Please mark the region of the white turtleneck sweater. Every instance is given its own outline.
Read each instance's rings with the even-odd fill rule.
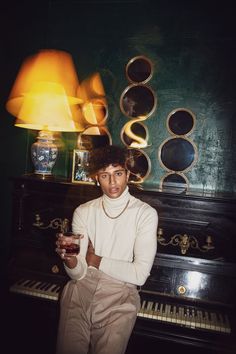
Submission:
[[[80,205],[75,210],[73,215],[72,226],[73,231],[77,233],[81,233],[85,236],[81,240],[81,244],[80,253],[77,257],[78,262],[76,267],[72,269],[65,266],[67,272],[71,279],[79,280],[85,276],[88,267],[85,259],[89,240],[90,238],[95,250],[95,254],[102,257],[99,269],[110,276],[116,279],[138,285],[143,285],[150,273],[156,252],[157,247],[156,232],[157,234],[158,216],[156,210],[146,203],[136,198],[129,193],[128,186],[120,197],[113,199],[104,194],[103,196]],[[102,200],[105,208],[108,215],[113,217],[119,215],[129,201],[128,206],[120,216],[114,219],[108,217],[105,213],[102,206]]]

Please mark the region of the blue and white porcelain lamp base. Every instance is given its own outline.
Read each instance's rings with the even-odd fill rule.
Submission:
[[[48,177],[52,176],[52,171],[57,159],[58,154],[58,150],[57,146],[54,142],[55,140],[51,131],[45,131],[41,130],[38,135],[36,142],[32,144],[31,149],[31,154],[32,160],[34,167],[34,173],[43,177]]]

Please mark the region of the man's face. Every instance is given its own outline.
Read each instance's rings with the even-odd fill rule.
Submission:
[[[97,179],[99,182],[102,190],[104,194],[111,198],[117,198],[122,194],[125,189],[126,188],[129,176],[129,172],[126,171],[123,166],[118,165],[116,166],[110,165],[104,169],[100,169],[97,174]]]

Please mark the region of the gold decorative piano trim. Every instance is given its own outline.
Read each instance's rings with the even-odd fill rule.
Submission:
[[[185,255],[189,249],[190,248],[199,250],[201,252],[207,252],[215,248],[212,244],[212,237],[209,235],[206,236],[206,240],[204,245],[200,246],[198,241],[196,237],[191,235],[183,234],[176,234],[171,237],[168,241],[164,238],[163,234],[163,230],[162,228],[158,228],[157,237],[157,242],[163,246],[167,246],[170,245],[175,246],[179,246],[181,251],[181,254]]]
[[[40,229],[50,229],[48,228],[56,229],[60,229],[61,232],[67,232],[69,228],[69,221],[67,218],[61,219],[63,218],[55,218],[51,220],[50,220],[49,224],[45,226],[44,222],[41,221],[41,218],[39,214],[35,214],[35,221],[33,224],[33,226],[37,227]]]

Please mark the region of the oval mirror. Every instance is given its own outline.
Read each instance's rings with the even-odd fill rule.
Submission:
[[[121,110],[127,117],[132,118],[137,118],[141,116],[148,118],[154,111],[156,107],[157,100],[155,95],[152,89],[147,86],[143,85],[137,85],[133,84],[133,85],[127,87],[122,94],[120,98],[120,106]]]
[[[126,66],[126,76],[128,80],[132,83],[147,83],[151,78],[153,74],[153,65],[152,63],[147,57],[143,56],[136,56],[130,60]]]
[[[163,177],[160,182],[160,186],[161,190],[166,191],[174,192],[177,193],[181,193],[184,191],[188,190],[189,184],[188,180],[185,175],[184,175],[180,173],[175,173],[171,172],[164,176]]]
[[[173,134],[180,136],[181,135],[186,135],[191,133],[194,128],[196,119],[194,113],[189,110],[184,108],[180,108],[173,111],[168,115],[167,120],[167,128],[170,133]]]
[[[146,153],[139,149],[128,149],[129,153],[129,156],[127,162],[127,168],[130,172],[129,182],[132,183],[141,183],[147,178],[150,173],[151,167],[151,163],[150,159]]]
[[[130,121],[124,125],[121,131],[121,139],[124,145],[128,147],[144,148],[147,147],[148,143],[148,130],[146,126],[141,122],[136,122],[138,121],[132,122],[132,120]]]
[[[196,146],[190,141],[187,138],[177,137],[175,138],[170,138],[163,142],[160,147],[159,152],[159,159],[162,166],[166,169],[170,171],[174,171],[181,172],[186,171],[190,169],[196,161],[197,157],[197,153]]]

